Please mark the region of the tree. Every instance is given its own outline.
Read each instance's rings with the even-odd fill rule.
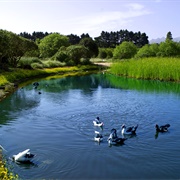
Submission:
[[[124,30],[119,30],[121,31],[113,32],[111,31],[110,33],[102,31],[101,35],[98,37],[96,37],[94,38],[96,43],[97,43],[98,47],[110,48],[115,48],[117,44],[118,45],[125,41],[132,42],[138,47],[140,47],[144,46],[144,45],[149,43],[148,38],[145,33],[138,32],[134,33],[132,31]]]
[[[16,67],[20,59],[27,51],[31,51],[37,49],[37,45],[34,42],[22,37],[15,34],[14,33],[2,30],[0,30],[0,62],[2,66],[5,65],[5,66],[9,65],[13,67]]]
[[[124,41],[124,42],[115,48],[113,54],[113,58],[118,59],[127,59],[131,58],[135,55],[137,51],[137,47],[131,42]]]
[[[104,59],[108,56],[107,55],[105,48],[100,48],[99,51],[98,57],[102,59]]]
[[[61,35],[58,33],[54,33],[52,34],[51,34],[45,37],[41,40],[40,41],[39,45],[38,45],[40,53],[40,57],[47,58],[51,57],[58,51],[61,46],[68,46],[69,44],[69,40],[67,36]]]
[[[136,55],[136,57],[141,57],[139,58],[148,57],[155,57],[158,51],[158,44],[150,44],[152,45],[147,44],[145,45],[139,49]]]
[[[81,39],[86,38],[90,38],[90,37],[88,33],[84,34],[84,32],[81,36]]]
[[[0,68],[3,69],[7,69],[8,59],[9,43],[10,42],[9,35],[10,32],[9,32],[5,30],[0,29]]]
[[[178,43],[170,40],[166,40],[168,41],[162,42],[160,43],[159,48],[158,56],[167,57],[173,57],[178,56],[180,55],[180,51]]]
[[[31,34],[26,32],[22,32],[18,35],[20,36],[30,40],[36,41],[38,39],[42,39],[46,36],[50,34],[46,32],[45,33],[41,32],[35,32],[35,31]]]
[[[70,45],[72,45],[79,44],[79,43],[81,39],[79,36],[72,34],[66,36],[70,39],[69,40]]]
[[[57,51],[59,52],[56,52],[54,56],[53,55],[52,59],[62,62],[68,63],[68,62],[70,58],[69,57],[66,48],[67,50],[67,48],[63,46]]]
[[[89,51],[85,46],[81,45],[72,45],[68,47],[67,48],[67,54],[72,62],[73,62],[73,65],[77,65],[80,64],[80,59],[83,58],[87,58],[89,53]]]
[[[173,40],[172,35],[173,34],[169,31],[166,36],[166,41],[170,40],[171,42]]]
[[[81,40],[79,44],[85,46],[89,51],[89,58],[94,57],[96,57],[98,54],[98,47],[96,43],[94,43],[96,42],[91,39],[93,38],[85,38],[81,39]]]

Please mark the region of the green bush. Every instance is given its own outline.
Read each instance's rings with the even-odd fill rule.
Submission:
[[[54,60],[62,62],[67,62],[69,57],[68,56],[66,52],[64,51],[59,51],[51,58]]]
[[[81,58],[80,60],[80,64],[84,65],[88,65],[91,64],[90,59],[88,58]]]
[[[49,61],[44,61],[43,64],[45,68],[51,68],[58,67],[62,67],[66,65],[64,64],[66,63],[57,61],[51,60],[47,60]]]
[[[131,42],[123,41],[125,42],[123,42],[114,49],[113,56],[114,59],[129,59],[133,57],[134,57],[134,56],[137,52],[137,47]]]
[[[104,48],[100,48],[99,51],[98,57],[102,59],[105,59],[107,56],[106,50]]]
[[[44,68],[43,64],[37,63],[32,63],[31,66],[33,69],[43,69]]]
[[[37,63],[42,64],[41,60],[39,58],[35,57],[22,57],[19,62],[18,65],[19,68],[28,69],[32,69],[32,67],[33,69],[32,64]]]

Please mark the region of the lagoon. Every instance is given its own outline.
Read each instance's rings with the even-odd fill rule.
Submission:
[[[36,90],[33,86],[32,82],[19,89],[0,103],[0,134],[1,145],[8,151],[4,151],[9,167],[23,179],[179,179],[180,175],[179,171],[180,163],[179,148],[180,150],[180,110],[180,85],[177,83],[137,80],[118,77],[109,74],[99,73],[83,76],[76,76],[60,78],[42,79],[38,81],[40,84]],[[125,123],[128,126],[138,124],[137,135],[127,140],[124,145],[118,146],[109,146],[107,142],[108,137],[112,128],[116,128],[119,137],[121,137],[121,125]],[[32,153],[36,153],[36,156],[31,164],[17,164],[11,161],[9,157],[30,147]],[[156,122],[160,125],[168,123],[171,125],[167,133],[160,134],[156,135],[155,126]],[[104,141],[99,144],[93,140],[94,136],[94,131],[100,131],[104,137]],[[98,115],[105,125],[103,129],[93,126],[93,121]]]

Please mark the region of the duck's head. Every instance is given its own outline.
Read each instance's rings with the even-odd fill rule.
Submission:
[[[95,118],[98,120],[99,120],[99,117]]]
[[[159,127],[157,123],[155,126],[156,130],[159,130]]]
[[[121,127],[122,129],[127,127],[125,125],[124,123]]]
[[[15,155],[13,155],[12,158],[13,161],[15,161]]]

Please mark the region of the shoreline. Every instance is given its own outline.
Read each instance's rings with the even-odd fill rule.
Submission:
[[[50,76],[62,75],[63,76],[73,75],[82,74],[86,74],[94,71],[98,71],[100,66],[101,67],[104,69],[105,69],[108,67],[100,64],[101,63],[97,64],[94,63],[95,66],[84,66],[83,68],[71,67],[73,68],[66,67],[61,69],[61,68],[54,68],[55,69],[54,70],[58,69],[57,71],[54,71],[53,70],[53,69],[49,69],[49,71],[52,71],[52,72],[47,72],[48,70],[46,69],[44,69],[43,73],[40,73],[34,76],[34,75],[26,77],[19,77],[18,81],[14,82],[10,82],[4,85],[0,85],[0,102],[12,93],[18,89],[20,84],[22,84],[22,83],[32,79],[43,78]]]

